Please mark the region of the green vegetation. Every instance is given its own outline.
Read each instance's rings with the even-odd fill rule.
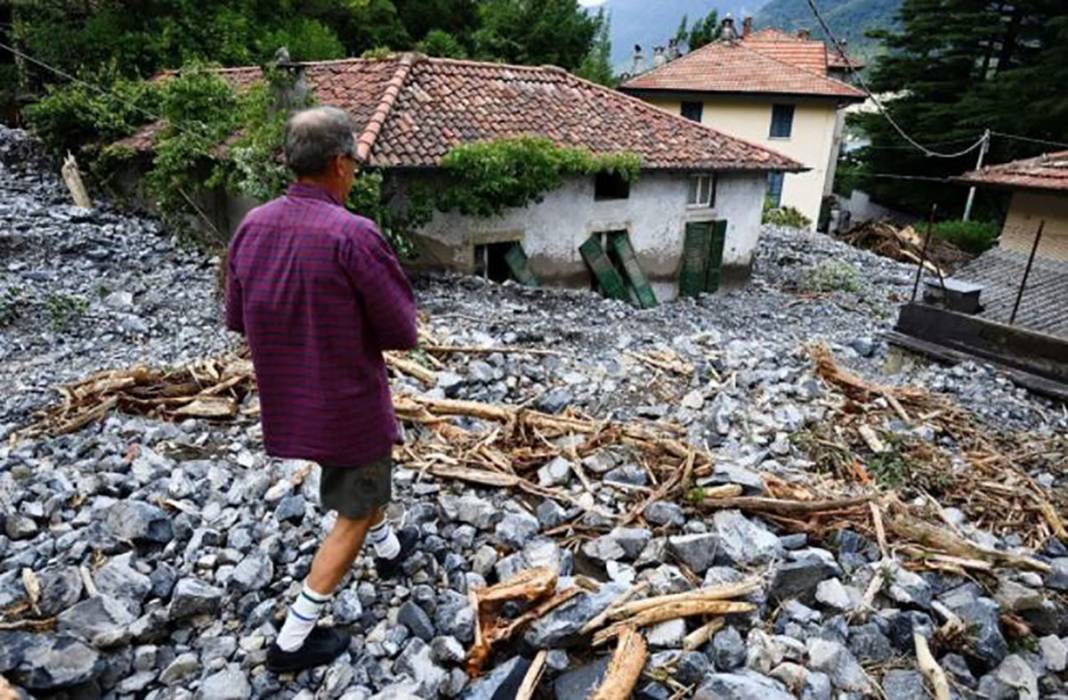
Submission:
[[[1068,141],[1068,100],[1058,86],[1068,85],[1068,18],[1061,3],[1038,0],[1008,3],[978,3],[973,0],[902,0],[900,29],[877,33],[887,50],[871,70],[870,86],[875,92],[900,94],[886,103],[891,114],[914,139],[945,153],[965,149],[987,129],[1055,141]],[[857,120],[871,139],[871,147],[861,152],[860,183],[880,204],[922,213],[935,201],[942,215],[955,218],[962,210],[966,196],[958,185],[869,176],[873,173],[935,177],[955,176],[975,166],[976,151],[950,159],[932,158],[908,146],[890,124],[879,114],[865,114]],[[1050,146],[994,136],[986,163],[1000,163],[1050,150]],[[998,219],[1004,196],[979,188],[975,214],[979,219]]]
[[[868,63],[882,51],[877,39],[869,35],[869,31],[888,30],[898,27],[897,14],[903,0],[820,0],[818,5],[822,14],[838,38],[848,40],[848,55]],[[812,14],[806,0],[771,0],[753,17],[756,28],[775,27],[791,32],[807,28],[814,39],[824,39],[821,29]]]
[[[435,196],[435,206],[444,211],[457,210],[464,214],[485,217],[497,215],[507,208],[523,206],[533,201],[540,201],[541,195],[560,186],[566,176],[599,173],[613,173],[629,181],[637,180],[641,162],[636,154],[595,155],[586,149],[558,147],[548,139],[539,137],[517,137],[460,146],[447,153],[441,164],[449,186]]]
[[[720,30],[720,23],[717,12],[714,8],[706,16],[695,21],[692,26],[688,26],[688,16],[683,16],[674,38],[681,44],[685,44],[691,52],[719,38]]]
[[[615,87],[618,83],[611,64],[610,20],[602,8],[597,15],[598,29],[588,53],[574,73],[580,77],[610,87]]]
[[[808,270],[802,280],[801,286],[804,292],[824,293],[836,291],[857,292],[860,287],[860,274],[854,266],[846,262],[835,260],[825,260],[815,267]]]
[[[808,228],[812,222],[799,211],[795,208],[789,206],[781,207],[776,207],[772,206],[771,201],[766,199],[764,205],[762,219],[762,223],[783,226],[798,228]]]
[[[85,313],[88,307],[87,301],[81,298],[61,293],[49,293],[44,300],[44,308],[50,320],[52,329],[56,332],[62,332]]]
[[[992,222],[951,220],[936,223],[933,228],[933,234],[953,244],[962,250],[976,254],[981,253],[990,248],[995,244],[1000,233],[998,225]]]

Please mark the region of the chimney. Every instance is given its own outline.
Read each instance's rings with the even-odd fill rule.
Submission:
[[[653,62],[653,67],[656,68],[663,65],[667,62],[667,59],[664,52],[664,47],[658,46],[654,47]]]
[[[720,36],[721,40],[732,41],[737,39],[737,33],[735,29],[733,19],[730,13],[727,13],[721,23]]]
[[[304,64],[292,62],[287,47],[283,46],[276,51],[273,62],[269,65],[276,70],[273,76],[268,75],[268,81],[274,93],[274,111],[281,111],[286,112],[306,106],[310,92],[306,79]]]
[[[645,59],[641,45],[635,44],[634,49],[633,60],[632,58],[633,63],[631,72],[633,75],[637,75],[645,71]]]
[[[681,55],[681,51],[677,39],[671,37],[668,44],[668,54],[667,59],[670,61],[679,58]]]
[[[800,29],[796,32],[799,39],[806,40],[810,40],[810,31],[807,29]]]
[[[747,38],[751,36],[753,28],[753,18],[750,16],[745,16],[743,20],[742,39]]]

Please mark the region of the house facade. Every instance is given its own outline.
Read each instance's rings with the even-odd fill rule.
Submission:
[[[666,111],[696,121],[746,141],[780,152],[805,165],[805,172],[769,172],[766,195],[774,206],[792,206],[816,223],[823,198],[831,194],[844,124],[843,107],[865,100],[865,93],[837,78],[847,71],[837,53],[831,56],[822,42],[773,30],[750,32],[748,20],[740,38],[716,41],[626,80],[620,89]]]
[[[478,273],[497,278],[513,276],[550,284],[585,287],[606,285],[596,269],[603,259],[634,287],[635,275],[663,301],[678,294],[686,244],[716,228],[719,244],[708,249],[717,282],[746,277],[759,234],[761,210],[768,173],[804,169],[795,160],[654,107],[637,99],[583,80],[555,67],[514,66],[404,54],[384,59],[359,59],[301,64],[293,67],[320,103],[333,104],[351,113],[356,124],[357,154],[363,170],[378,170],[397,183],[396,205],[404,206],[408,184],[441,185],[441,159],[452,149],[463,144],[528,135],[545,137],[560,146],[585,148],[596,154],[634,153],[642,160],[639,178],[630,184],[604,174],[572,177],[534,203],[486,219],[439,211],[416,234],[418,256],[410,266]],[[223,70],[223,76],[238,86],[258,78],[259,68]],[[232,198],[226,204],[229,227],[236,226],[243,207],[234,207]],[[135,135],[122,143],[134,149],[150,147]],[[518,259],[524,269],[520,276],[513,267]]]
[[[1068,151],[1060,151],[1029,159],[1020,160],[971,171],[956,179],[962,183],[1011,191],[1011,199],[998,244],[1001,249],[1027,254],[1032,250],[1040,222],[1044,222],[1043,231],[1036,253],[1038,258],[1068,262]]]

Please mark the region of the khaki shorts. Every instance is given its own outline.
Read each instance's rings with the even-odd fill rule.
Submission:
[[[323,510],[336,510],[339,515],[352,519],[361,519],[372,515],[375,510],[385,506],[391,501],[393,461],[391,455],[360,466],[335,466],[321,465],[320,494],[320,502]]]

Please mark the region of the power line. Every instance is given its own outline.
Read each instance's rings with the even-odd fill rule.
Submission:
[[[976,141],[966,148],[956,152],[946,153],[933,150],[916,141],[894,120],[878,98],[870,89],[843,49],[816,6],[814,0],[805,0],[826,36],[845,63],[848,69],[858,80],[863,91],[873,102],[881,114],[903,139],[929,157],[949,159],[954,159],[964,156],[982,146],[986,139],[985,134]]]
[[[993,135],[1005,138],[1054,146],[1068,149],[1068,143],[1017,135],[996,131],[991,131]]]

